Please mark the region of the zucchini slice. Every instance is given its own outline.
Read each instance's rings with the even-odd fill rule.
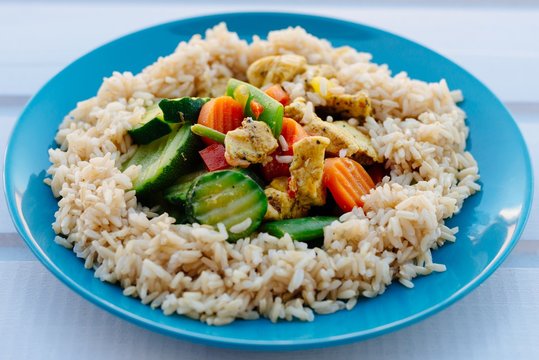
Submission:
[[[171,204],[178,205],[183,205],[186,203],[189,190],[192,184],[197,177],[207,172],[206,170],[201,170],[179,177],[175,184],[164,190],[163,194],[165,200]]]
[[[162,99],[159,103],[159,107],[163,113],[165,121],[175,123],[184,123],[186,122],[193,123],[197,121],[201,109],[204,104],[210,100],[209,98],[183,97],[182,98],[170,99]]]
[[[146,112],[143,116],[140,123],[127,132],[132,136],[134,142],[138,144],[147,144],[159,138],[168,134],[172,131],[171,125],[164,121],[164,117],[163,112],[157,104],[155,104],[148,108]]]
[[[283,105],[276,100],[272,98],[261,90],[252,85],[233,78],[231,78],[228,82],[226,90],[226,95],[230,96],[236,99],[235,96],[235,92],[238,87],[242,87],[242,89],[248,93],[245,104],[244,113],[247,116],[255,118],[250,106],[250,103],[253,99],[263,106],[263,110],[257,120],[265,122],[270,128],[275,138],[278,138],[282,130],[284,109]]]
[[[188,124],[175,129],[168,135],[148,144],[139,146],[132,158],[124,163],[122,167],[125,169],[131,165],[142,165],[141,174],[134,180],[133,187],[136,192],[142,194],[157,190],[161,190],[171,185],[178,177],[191,171],[194,167],[196,161],[199,161],[198,151],[200,147],[200,142],[197,136],[192,133]]]
[[[229,240],[233,241],[250,235],[259,227],[267,210],[268,203],[264,191],[254,180],[244,173],[236,170],[222,170],[204,174],[198,177],[191,186],[187,199],[187,212],[196,222],[214,226],[220,223],[224,224],[229,234]]]

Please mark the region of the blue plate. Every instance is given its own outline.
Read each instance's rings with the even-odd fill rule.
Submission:
[[[513,248],[522,232],[529,213],[532,195],[532,174],[529,156],[523,139],[511,115],[498,99],[478,80],[454,63],[427,48],[392,34],[359,24],[321,17],[276,13],[235,13],[192,18],[169,23],[136,32],[100,47],[71,64],[46,84],[31,100],[15,126],[7,151],[5,165],[5,188],[9,209],[17,229],[36,256],[53,274],[83,297],[114,314],[151,330],[204,344],[245,349],[300,349],[331,346],[373,337],[410,325],[445,308],[477,287],[499,266]],[[271,323],[265,319],[254,321],[239,321],[224,327],[211,326],[180,316],[164,316],[160,310],[152,310],[135,299],[123,296],[120,287],[99,281],[72,252],[54,243],[51,225],[57,204],[48,187],[43,184],[45,171],[49,166],[47,151],[53,144],[54,135],[63,116],[81,100],[94,96],[104,76],[108,76],[115,70],[137,72],[160,56],[171,53],[179,42],[222,21],[226,21],[230,30],[238,32],[242,38],[249,39],[254,34],[265,35],[268,31],[298,25],[317,36],[328,39],[336,46],[347,45],[372,53],[376,63],[387,63],[394,72],[405,70],[412,77],[427,81],[447,80],[451,88],[461,88],[466,98],[461,107],[468,113],[470,132],[468,147],[479,163],[483,191],[469,198],[459,214],[449,221],[449,226],[459,226],[458,241],[434,252],[434,260],[447,265],[447,272],[416,279],[414,289],[410,290],[398,284],[392,285],[384,295],[370,300],[361,300],[353,310],[317,317],[313,323],[291,322]]]

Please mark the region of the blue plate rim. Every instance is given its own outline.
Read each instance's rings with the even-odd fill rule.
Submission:
[[[19,116],[11,132],[4,155],[4,169],[3,174],[4,194],[10,215],[18,233],[41,263],[63,283],[87,300],[105,310],[123,319],[147,329],[166,335],[206,345],[247,350],[298,350],[334,346],[364,340],[395,331],[418,322],[447,308],[468,294],[486,280],[501,264],[513,249],[520,238],[530,215],[534,189],[534,178],[529,151],[521,132],[512,115],[506,107],[487,86],[464,68],[452,60],[422,44],[385,30],[364,24],[335,17],[329,17],[306,13],[269,11],[231,11],[183,18],[140,29],[104,43],[87,52],[63,68],[42,86],[39,91],[30,98]],[[329,336],[323,340],[317,339],[295,339],[283,341],[253,340],[233,339],[221,336],[202,334],[155,322],[125,310],[85,289],[73,281],[50,260],[35,241],[19,215],[22,211],[18,208],[13,184],[9,181],[12,167],[13,138],[23,117],[41,92],[63,72],[99,48],[129,38],[147,30],[167,27],[187,21],[200,20],[220,20],[224,16],[236,14],[255,16],[260,15],[281,15],[340,23],[347,23],[351,25],[360,25],[364,27],[422,47],[449,61],[475,80],[488,91],[510,116],[512,125],[516,130],[526,168],[526,191],[529,195],[522,204],[522,209],[511,238],[486,267],[470,282],[445,300],[411,316],[378,327],[336,336]]]

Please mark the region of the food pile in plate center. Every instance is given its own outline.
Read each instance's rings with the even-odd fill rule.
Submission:
[[[393,76],[387,66],[371,63],[371,55],[348,47],[335,48],[298,27],[270,32],[266,41],[255,36],[249,45],[221,24],[180,44],[172,55],[161,58],[138,74],[116,73],[105,79],[96,96],[81,102],[65,118],[55,138],[60,147],[50,150],[49,186],[60,202],[53,227],[57,243],[72,249],[101,280],[120,284],[126,296],[134,296],[167,314],[178,313],[216,325],[263,316],[275,321],[280,319],[313,321],[315,312],[325,314],[354,307],[358,298],[381,295],[394,279],[410,288],[414,277],[445,270],[445,265],[432,262],[431,250],[456,239],[457,229],[445,226],[443,220],[457,213],[467,197],[480,190],[477,163],[465,147],[468,132],[464,113],[456,104],[463,94],[448,89],[445,79],[436,84],[410,79],[405,72]]]

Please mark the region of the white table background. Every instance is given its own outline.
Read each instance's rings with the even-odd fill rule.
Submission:
[[[10,131],[27,100],[53,75],[82,54],[121,35],[162,22],[196,15],[227,11],[264,10],[306,12],[343,18],[386,29],[419,42],[449,57],[473,73],[495,92],[512,112],[526,139],[536,171],[535,184],[538,189],[539,149],[539,5],[534,0],[446,1],[442,4],[416,0],[406,7],[395,1],[386,0],[376,5],[352,1],[296,1],[271,0],[266,7],[251,1],[204,1],[202,5],[191,2],[130,3],[126,1],[68,2],[37,1],[7,2],[0,0],[0,151],[4,152]],[[532,213],[520,242],[504,264],[482,285],[462,301],[422,322],[391,334],[359,343],[327,349],[286,353],[260,353],[218,349],[178,340],[147,331],[109,314],[78,296],[53,277],[33,256],[16,233],[7,212],[4,197],[0,197],[0,359],[208,359],[293,359],[408,359],[413,358],[462,359],[539,359],[539,211],[536,191]],[[3,156],[0,167],[3,173]]]

